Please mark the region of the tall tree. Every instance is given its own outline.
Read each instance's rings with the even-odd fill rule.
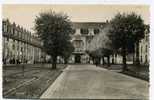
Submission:
[[[120,48],[121,52],[121,53],[123,57],[123,70],[124,72],[127,68],[126,61],[126,56],[128,52],[133,52],[134,50],[134,43],[138,42],[143,36],[144,38],[144,26],[143,21],[140,16],[136,15],[135,13],[127,14],[123,13],[123,14],[118,13],[111,21],[110,23],[111,23],[110,33],[109,37],[112,41],[112,45],[114,49],[119,50]],[[137,53],[136,55],[138,55]],[[138,52],[138,49],[137,50]]]
[[[72,26],[72,24],[70,20],[66,14],[60,13],[56,13],[53,11],[48,11],[50,12],[45,12],[38,14],[40,15],[36,17],[35,22],[35,28],[36,32],[42,40],[43,42],[44,50],[45,50],[47,54],[51,55],[52,59],[52,69],[56,69],[57,56],[62,56],[66,48],[67,50],[67,43],[70,43],[70,33],[71,35],[73,31]]]
[[[95,35],[91,41],[88,45],[88,52],[90,55],[91,56],[94,58],[101,58],[102,56],[103,60],[105,56],[106,57],[108,58],[108,65],[110,65],[109,58],[110,60],[110,56],[112,53],[111,42],[108,37],[109,31],[108,33],[110,26],[108,24],[102,29],[104,30],[101,30],[99,34]]]
[[[141,16],[139,16],[134,13],[133,13],[129,15],[128,14],[129,20],[131,20],[130,24],[131,24],[130,28],[133,35],[134,36],[135,44],[136,50],[135,48],[136,54],[136,61],[135,61],[138,66],[140,64],[139,55],[139,41],[143,38],[144,38],[145,27],[146,25],[144,23],[143,18],[142,20]]]

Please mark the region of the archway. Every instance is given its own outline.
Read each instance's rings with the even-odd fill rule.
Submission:
[[[75,63],[81,63],[81,55],[77,54],[75,56]]]

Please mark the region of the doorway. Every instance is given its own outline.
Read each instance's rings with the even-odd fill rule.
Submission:
[[[79,55],[75,55],[75,63],[81,63],[81,56]]]

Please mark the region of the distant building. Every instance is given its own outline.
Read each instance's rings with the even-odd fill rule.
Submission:
[[[31,34],[31,33],[20,26],[15,24],[16,23],[10,23],[9,20],[3,20],[2,24],[3,46],[3,62],[4,64],[8,64],[27,63],[34,63],[43,62],[45,58],[45,52],[43,52],[42,47],[42,42],[37,38],[38,37]]]
[[[149,39],[149,33],[150,33],[149,29],[149,25],[146,25],[144,34],[144,38],[140,40],[139,47],[139,54],[140,64],[147,65],[149,65],[149,50],[150,46]]]
[[[89,56],[86,52],[87,48],[88,49],[87,45],[88,47],[88,43],[90,43],[90,42],[96,34],[98,34],[102,31],[104,26],[105,26],[105,23],[103,22],[98,23],[100,22],[74,22],[73,25],[74,30],[74,34],[72,36],[72,40],[71,40],[75,48],[74,52],[72,53],[72,57],[71,55],[69,62],[70,60],[70,63],[88,63],[90,61],[90,57]]]

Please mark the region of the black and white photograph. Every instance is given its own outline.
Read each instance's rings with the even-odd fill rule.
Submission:
[[[122,99],[149,100],[150,92],[149,93],[150,85],[150,77],[149,73],[150,55],[150,5],[133,5],[129,4],[125,5],[103,4],[94,4],[90,5],[86,4],[2,4],[2,97],[6,99],[66,99],[111,99],[118,100]]]

